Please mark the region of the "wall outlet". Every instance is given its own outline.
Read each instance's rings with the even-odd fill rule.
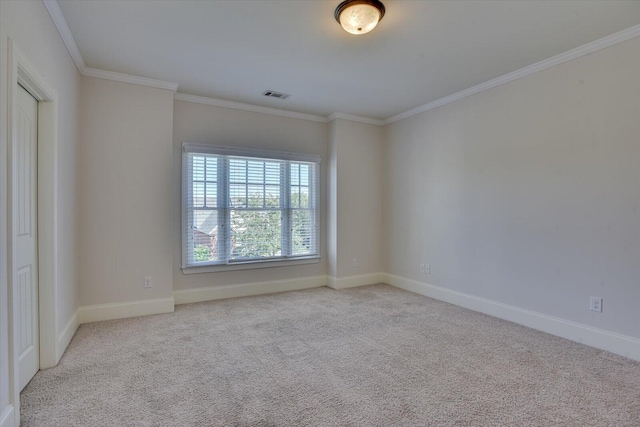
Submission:
[[[152,288],[152,277],[150,276],[145,276],[144,279],[144,288]]]
[[[603,299],[598,297],[592,297],[594,296],[590,297],[590,310],[596,312],[602,312],[602,305]]]
[[[352,263],[352,267],[356,267],[358,266],[358,262],[357,258],[353,258]]]
[[[431,274],[431,267],[429,264],[425,264],[424,263],[420,264],[420,272],[422,273],[429,274],[427,275]]]

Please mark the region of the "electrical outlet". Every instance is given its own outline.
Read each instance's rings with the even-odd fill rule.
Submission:
[[[352,267],[356,267],[358,266],[358,262],[357,258],[353,258],[352,263]]]
[[[426,264],[422,263],[421,265],[420,263],[420,271],[421,273],[425,273],[426,271]]]
[[[152,288],[152,277],[150,276],[145,276],[144,279],[144,288]]]
[[[425,273],[428,275],[432,274],[431,273],[431,265],[429,264],[427,264],[425,268]]]
[[[590,310],[596,312],[602,312],[602,305],[603,299],[598,297],[592,297],[594,296],[590,297]]]

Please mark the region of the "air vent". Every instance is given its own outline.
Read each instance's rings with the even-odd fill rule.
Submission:
[[[263,93],[263,96],[275,98],[284,100],[285,99],[289,98],[291,95],[274,91],[270,90],[268,90]]]

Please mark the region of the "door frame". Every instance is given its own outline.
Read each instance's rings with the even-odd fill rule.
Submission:
[[[56,213],[57,193],[56,174],[58,102],[56,93],[42,77],[38,70],[19,49],[11,38],[8,38],[8,60],[7,159],[7,266],[9,338],[9,387],[17,426],[19,424],[20,411],[18,374],[19,360],[18,302],[15,279],[13,230],[14,222],[13,207],[17,198],[12,186],[16,183],[15,158],[17,139],[16,122],[18,83],[24,88],[38,101],[37,182],[38,259],[39,281],[38,285],[39,299],[39,361],[41,369],[55,366],[58,361],[56,270],[57,222]]]

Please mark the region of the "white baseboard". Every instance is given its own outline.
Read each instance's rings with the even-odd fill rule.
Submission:
[[[342,289],[362,286],[380,283],[384,282],[385,277],[385,273],[374,273],[372,274],[368,274],[356,275],[338,278],[330,276],[328,278],[328,282],[327,286],[334,289]]]
[[[155,314],[170,313],[174,311],[174,299],[171,297],[158,299],[146,300],[107,304],[84,306],[78,309],[79,324],[108,320],[135,317]]]
[[[56,357],[56,364],[58,363],[67,347],[71,341],[77,330],[80,324],[79,317],[79,310],[75,310],[77,311],[74,313],[58,336],[57,352]]]
[[[640,361],[640,339],[596,328],[575,322],[506,304],[448,289],[385,273],[385,283],[409,291],[483,313],[564,338]]]
[[[16,426],[16,422],[13,405],[10,404],[0,415],[0,427],[14,427]]]
[[[174,291],[173,296],[176,304],[184,304],[214,300],[258,295],[281,292],[307,289],[326,286],[327,282],[327,277],[323,275],[285,280],[270,281],[233,285],[182,290]]]

